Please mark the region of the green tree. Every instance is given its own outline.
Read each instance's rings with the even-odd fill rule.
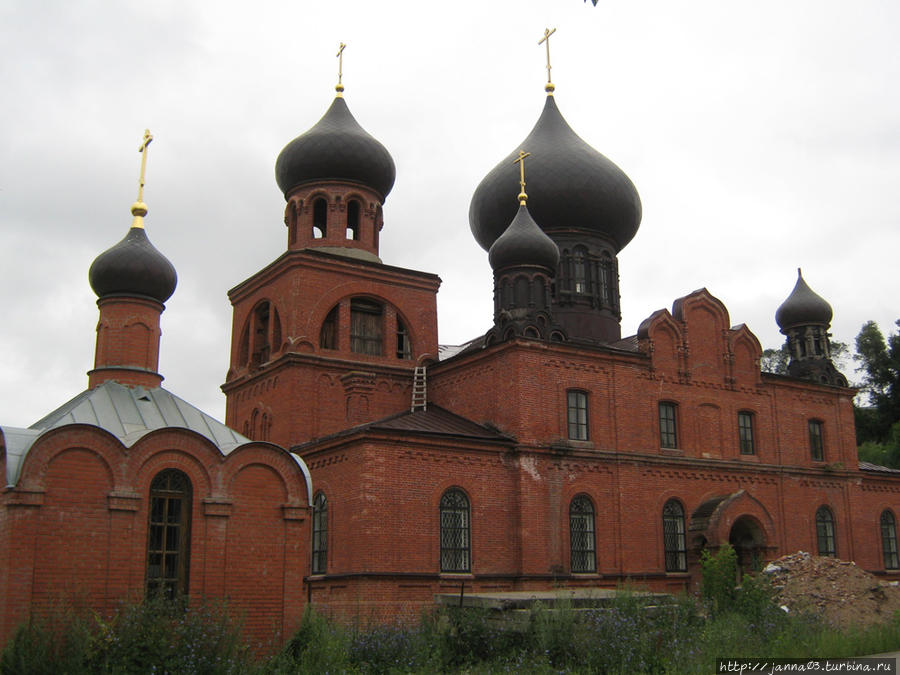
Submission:
[[[875,321],[868,321],[862,328],[856,338],[856,360],[860,365],[856,370],[864,375],[860,384],[869,405],[854,406],[858,448],[858,453],[861,460],[900,469],[900,333],[893,333],[886,340]],[[900,319],[895,323],[900,328]]]
[[[771,348],[763,350],[760,362],[762,372],[780,374],[787,374],[788,367],[791,357],[786,340],[779,349]],[[836,368],[843,372],[850,355],[849,347],[847,343],[832,340],[829,342],[831,351],[831,359]]]
[[[900,333],[893,333],[886,340],[875,321],[868,321],[862,328],[856,338],[856,354],[855,358],[860,365],[857,370],[862,372],[861,388],[868,398],[871,410],[863,416],[861,428],[865,436],[859,440],[883,443],[889,440],[892,426],[900,420]],[[895,323],[900,328],[900,319]]]
[[[783,374],[787,374],[787,369],[790,359],[790,354],[786,340],[780,348],[768,348],[763,350],[760,362],[761,370],[766,373]]]

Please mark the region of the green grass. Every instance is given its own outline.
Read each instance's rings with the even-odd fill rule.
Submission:
[[[900,649],[900,616],[871,629],[839,631],[807,616],[787,615],[770,602],[759,603],[759,589],[745,583],[724,608],[721,596],[710,613],[710,599],[681,597],[670,607],[647,611],[639,594],[623,591],[611,605],[601,610],[577,611],[570,607],[536,608],[524,629],[504,628],[488,611],[447,608],[428,614],[414,626],[396,624],[360,629],[337,623],[309,608],[298,631],[277,654],[255,659],[238,637],[238,628],[222,606],[182,607],[156,603],[125,605],[113,617],[103,618],[84,610],[60,609],[22,626],[0,657],[0,673],[179,673],[277,675],[314,673],[389,674],[412,673],[711,673],[717,656],[782,658],[858,656]]]

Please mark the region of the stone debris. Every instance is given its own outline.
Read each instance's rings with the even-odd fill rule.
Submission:
[[[776,591],[776,602],[785,612],[796,613],[807,612],[819,616],[836,627],[845,628],[852,625],[866,626],[891,620],[900,609],[900,588],[896,581],[881,583],[877,577],[861,569],[853,561],[844,561],[831,557],[813,556],[806,552],[800,551],[774,560],[763,569],[763,573],[769,577]]]

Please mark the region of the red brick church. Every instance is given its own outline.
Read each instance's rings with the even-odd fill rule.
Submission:
[[[545,106],[530,134],[477,186],[470,206],[470,227],[494,271],[494,323],[464,346],[438,345],[435,274],[386,265],[379,256],[385,201],[396,177],[392,157],[352,116],[341,91],[319,122],[286,145],[276,162],[276,180],[285,197],[286,251],[228,293],[234,311],[225,426],[161,387],[158,360],[160,315],[175,286],[175,270],[145,237],[142,200],[133,206],[134,222],[125,239],[95,259],[89,276],[100,310],[95,365],[86,391],[28,428],[0,427],[0,468],[7,480],[0,501],[0,642],[41,603],[80,594],[101,607],[148,592],[229,598],[255,637],[293,631],[306,604],[364,619],[416,613],[439,593],[615,586],[627,580],[670,591],[689,587],[696,578],[699,551],[731,542],[745,567],[800,549],[852,560],[873,573],[900,578],[896,519],[900,504],[900,472],[857,461],[851,389],[829,359],[830,306],[800,278],[775,315],[793,356],[786,376],[760,373],[761,344],[744,324],[733,326],[724,303],[702,288],[645,318],[636,335],[621,337],[618,254],[638,232],[642,209],[636,188],[621,169],[578,137],[565,121],[548,82]]]

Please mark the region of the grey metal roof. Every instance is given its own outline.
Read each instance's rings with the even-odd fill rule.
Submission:
[[[879,473],[894,474],[900,474],[900,469],[896,469],[875,464],[863,461],[859,461],[859,470],[868,471]]]
[[[6,484],[11,487],[17,483],[24,459],[33,443],[45,432],[71,424],[84,424],[98,427],[112,434],[126,447],[131,447],[143,436],[158,429],[177,428],[190,430],[206,438],[216,446],[223,455],[227,455],[240,446],[252,441],[163,388],[146,389],[141,387],[130,388],[112,381],[107,381],[95,388],[83,392],[26,429],[0,427],[6,446],[7,461]],[[295,456],[291,455],[301,468],[307,482],[308,496],[311,502],[311,479],[305,463]]]
[[[323,442],[360,433],[364,434],[373,431],[401,431],[424,436],[440,436],[462,438],[492,442],[514,443],[514,438],[486,425],[477,423],[433,404],[428,404],[427,409],[405,410],[385,418],[353,427],[319,438],[305,442],[293,447],[292,451],[304,450]]]

